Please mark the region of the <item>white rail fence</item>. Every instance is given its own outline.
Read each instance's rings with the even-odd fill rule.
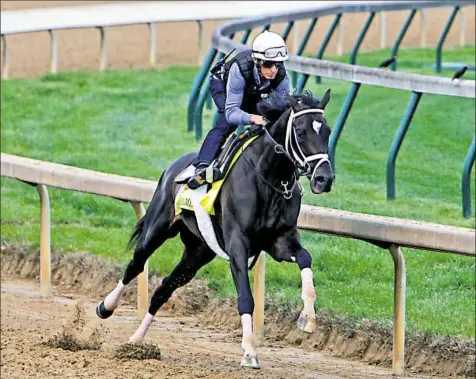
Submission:
[[[298,220],[298,227],[303,230],[363,240],[389,250],[393,258],[395,268],[393,369],[395,373],[403,373],[404,364],[406,269],[401,247],[407,247],[476,257],[475,230],[471,229],[386,217],[369,215],[311,206],[303,205]],[[156,182],[110,174],[1,153],[1,176],[16,179],[36,186],[39,193],[41,206],[40,265],[40,293],[45,296],[51,294],[51,274],[50,257],[51,253],[50,222],[50,207],[47,186],[106,196],[130,202],[135,210],[138,220],[144,215],[143,203],[150,202],[156,187]],[[264,326],[265,254],[262,253],[255,268],[254,296],[255,300],[254,329],[258,337],[263,337]],[[148,275],[147,266],[138,279],[138,311],[141,316],[147,311],[148,301]]]
[[[99,70],[103,71],[108,67],[107,50],[107,27],[146,24],[149,29],[149,63],[154,67],[157,63],[157,32],[156,23],[195,21],[198,25],[198,35],[200,56],[198,62],[200,66],[204,48],[206,48],[203,33],[203,21],[233,19],[258,15],[266,15],[269,11],[269,5],[265,2],[243,1],[223,1],[219,2],[211,1],[150,1],[152,2],[115,3],[100,5],[48,8],[1,12],[1,34],[3,45],[2,78],[6,79],[9,75],[9,50],[7,40],[7,35],[45,31],[49,32],[51,44],[50,73],[56,73],[58,69],[58,42],[56,30],[95,28],[99,29],[100,46],[99,57],[100,55]],[[303,10],[316,8],[316,3],[307,1],[284,1],[273,4],[273,10],[283,11],[292,10]],[[340,3],[335,1],[324,1],[321,3]]]

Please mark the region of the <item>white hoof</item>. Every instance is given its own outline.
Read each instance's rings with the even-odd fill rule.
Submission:
[[[297,327],[304,332],[309,334],[314,332],[316,328],[316,320],[315,316],[308,317],[310,316],[303,314],[305,313],[301,313],[298,319],[297,323]]]
[[[254,369],[260,369],[260,363],[259,365],[258,355],[253,355],[245,354],[242,358],[240,365],[240,368],[249,367],[250,367]]]
[[[129,338],[128,343],[133,344],[138,344],[142,342],[143,341],[143,337],[139,335],[134,334]]]

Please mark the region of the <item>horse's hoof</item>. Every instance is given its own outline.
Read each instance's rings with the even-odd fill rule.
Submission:
[[[245,354],[242,359],[241,361],[240,368],[249,367],[253,368],[254,369],[260,369],[260,365],[259,363],[258,356],[256,355],[252,356],[248,354]]]
[[[105,308],[104,302],[99,303],[96,308],[96,313],[98,317],[102,319],[106,319],[110,317],[113,313],[115,311],[110,311]]]
[[[306,333],[313,333],[316,328],[316,321],[314,317],[310,318],[306,315],[302,313],[301,313],[297,322],[297,328],[301,330]]]

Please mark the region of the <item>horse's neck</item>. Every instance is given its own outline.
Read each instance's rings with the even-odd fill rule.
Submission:
[[[290,115],[290,110],[286,110],[283,114],[269,129],[269,133],[274,139],[277,143],[283,146],[285,145],[286,132],[288,120]]]
[[[272,125],[268,131],[273,140],[272,140],[266,135],[260,138],[259,155],[257,166],[261,173],[272,179],[273,177],[280,180],[285,179],[289,179],[293,174],[295,169],[293,163],[282,153],[278,153],[275,149],[276,143],[284,147],[285,141],[287,121],[288,117],[282,117]]]

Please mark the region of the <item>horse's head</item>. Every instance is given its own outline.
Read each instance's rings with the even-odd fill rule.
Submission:
[[[328,156],[328,144],[331,131],[324,116],[324,110],[330,99],[330,88],[320,101],[313,98],[312,94],[308,91],[299,94],[289,95],[284,99],[276,94],[260,104],[258,108],[261,113],[272,122],[270,132],[278,140],[283,143],[285,149],[300,175],[306,175],[310,181],[312,193],[318,194],[330,191],[335,177]]]
[[[287,121],[285,147],[288,152],[292,156],[299,171],[302,175],[306,175],[310,181],[312,193],[319,194],[325,192],[330,192],[333,181],[335,177],[328,156],[328,144],[331,131],[324,116],[324,110],[330,99],[330,89],[328,89],[320,101],[313,99],[312,95],[308,92],[292,96],[288,95],[286,99],[291,108]]]

